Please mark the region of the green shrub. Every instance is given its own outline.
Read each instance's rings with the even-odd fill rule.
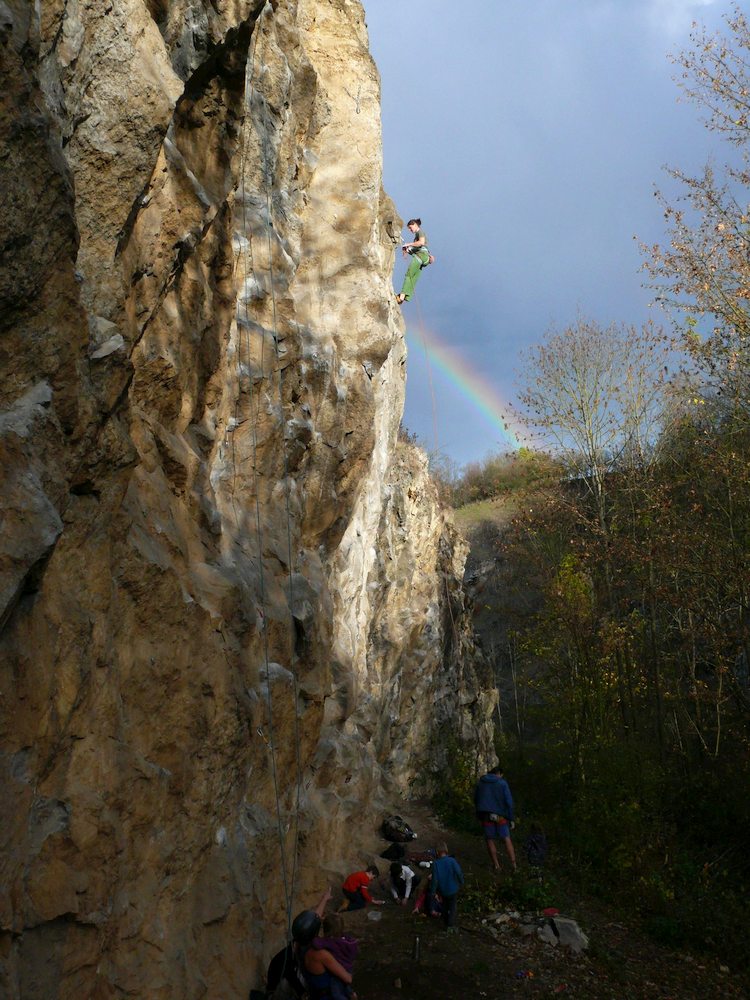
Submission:
[[[432,804],[437,816],[452,829],[463,831],[476,831],[476,823],[473,804],[473,791],[477,776],[477,758],[464,748],[460,747],[455,739],[451,738],[445,749],[445,753],[449,768],[441,780],[440,786],[433,799]]]
[[[555,881],[546,875],[540,883],[536,878],[528,876],[526,872],[520,871],[499,880],[489,876],[477,880],[469,875],[461,895],[461,906],[464,911],[484,915],[500,910],[515,909],[522,911],[540,911],[549,906],[560,905],[560,891]]]
[[[712,952],[733,966],[750,963],[750,949],[744,929],[743,914],[750,881],[750,861],[747,783],[737,777],[747,765],[738,757],[722,768],[718,763],[686,773],[682,762],[649,759],[644,750],[636,760],[631,749],[614,744],[587,751],[584,782],[558,745],[537,750],[531,758],[510,760],[508,770],[522,818],[533,816],[544,826],[550,845],[548,868],[565,871],[584,891],[596,894],[631,915],[640,917],[645,931],[661,944]],[[518,906],[523,906],[523,892],[517,893]],[[538,905],[547,905],[541,893]]]

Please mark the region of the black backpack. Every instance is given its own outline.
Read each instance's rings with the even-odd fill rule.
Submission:
[[[384,820],[382,826],[382,833],[385,839],[395,842],[407,842],[413,839],[416,839],[417,835],[407,823],[399,815],[394,815]]]
[[[379,855],[380,857],[390,861],[403,861],[406,856],[406,850],[401,843],[391,843],[389,847]]]
[[[301,967],[301,960],[292,944],[289,944],[272,958],[268,968],[266,989],[268,998],[275,997],[276,993],[285,997],[302,997],[306,992],[306,984]]]

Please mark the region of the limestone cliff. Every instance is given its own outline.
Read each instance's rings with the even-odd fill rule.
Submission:
[[[491,699],[477,670],[460,587],[464,551],[441,511],[420,453],[396,442],[403,402],[406,345],[390,287],[397,216],[381,185],[379,86],[359,0],[0,0],[0,211],[0,764],[1,786],[0,994],[13,998],[244,997],[283,936],[288,914],[360,858],[351,830],[369,830],[392,794],[427,787],[440,762],[441,730],[487,748]]]

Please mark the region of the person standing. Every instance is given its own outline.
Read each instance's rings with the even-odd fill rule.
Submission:
[[[421,228],[421,218],[409,219],[407,226],[414,239],[402,245],[402,252],[404,257],[410,256],[411,260],[403,281],[401,292],[397,294],[396,301],[400,304],[411,299],[414,293],[414,289],[423,269],[431,262],[431,255],[427,245],[427,236]]]
[[[442,844],[438,850],[438,858],[432,863],[432,874],[430,886],[428,913],[432,908],[432,899],[438,892],[443,900],[442,916],[446,927],[449,932],[455,932],[455,925],[457,909],[457,895],[459,890],[464,884],[464,878],[462,870],[455,858],[449,855],[447,844]]]
[[[514,848],[510,834],[514,824],[514,809],[512,797],[502,766],[498,765],[478,780],[475,788],[474,799],[477,816],[482,825],[488,853],[494,870],[500,870],[500,863],[497,854],[497,840],[503,840],[512,868],[516,870],[516,861]]]

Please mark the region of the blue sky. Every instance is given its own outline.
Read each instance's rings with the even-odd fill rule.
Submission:
[[[649,304],[638,243],[663,240],[663,220],[653,189],[671,190],[666,164],[697,172],[711,154],[720,162],[723,155],[690,104],[681,101],[668,55],[688,46],[692,21],[719,29],[730,6],[722,0],[462,0],[364,0],[372,51],[381,72],[385,185],[404,218],[420,215],[438,263],[423,274],[417,294],[424,327],[459,354],[467,367],[482,374],[500,398],[513,400],[522,349],[539,342],[550,326],[565,326],[579,312],[602,323],[663,319]],[[500,429],[433,364],[438,449],[460,465],[509,446]],[[433,407],[416,304],[404,305],[409,349],[405,424],[434,448]],[[393,279],[398,288],[404,268],[400,261]]]

